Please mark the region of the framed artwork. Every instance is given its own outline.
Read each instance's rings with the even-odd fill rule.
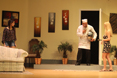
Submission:
[[[48,32],[55,32],[55,13],[49,13],[48,24]]]
[[[10,19],[15,21],[15,26],[13,26],[19,28],[19,12],[11,11],[2,11],[2,27],[4,27],[8,26],[8,22]]]
[[[69,10],[62,10],[62,30],[69,30]]]
[[[34,37],[41,37],[41,17],[34,17]]]
[[[117,13],[110,13],[110,22],[112,29],[113,33],[116,34],[117,34]]]

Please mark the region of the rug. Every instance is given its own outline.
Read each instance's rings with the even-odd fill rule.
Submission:
[[[93,71],[100,72],[117,72],[116,70],[110,71],[106,71],[94,70],[60,70],[62,69],[58,70],[60,69],[56,69],[52,71],[74,71],[72,72],[81,71],[88,71],[92,72],[90,71],[95,72]]]
[[[34,74],[28,71],[23,71],[25,72],[0,72],[0,74],[22,74],[27,75],[31,75]]]

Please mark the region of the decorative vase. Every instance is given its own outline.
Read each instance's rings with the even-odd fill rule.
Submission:
[[[35,58],[35,64],[38,64],[37,58]]]
[[[114,61],[114,65],[117,65],[117,59],[115,57]]]
[[[68,60],[68,58],[62,58],[62,60],[63,64],[67,64]]]
[[[42,58],[35,58],[35,64],[41,64],[41,62]]]
[[[41,64],[41,62],[42,58],[37,58],[38,60],[37,59],[37,64]]]
[[[117,57],[116,59],[116,66],[117,64]]]

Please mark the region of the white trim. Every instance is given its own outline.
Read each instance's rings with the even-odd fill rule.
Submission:
[[[101,27],[101,23],[102,19],[101,21],[102,13],[102,11],[100,7],[99,13],[100,11],[99,16],[99,38],[100,40],[102,35],[100,34],[102,34],[101,29],[102,31]],[[99,43],[99,65],[102,65],[102,49],[101,40]]]
[[[86,11],[100,11],[100,9],[81,9],[79,10]]]
[[[99,39],[101,39],[101,32],[102,34],[101,29],[101,15],[102,11],[101,8],[99,9],[80,9],[79,12],[79,16],[81,16],[81,11],[99,11]],[[99,58],[98,56],[99,60],[99,65],[103,64],[102,63],[101,61],[102,59],[102,46],[100,41],[99,44]],[[79,17],[79,25],[81,22],[81,17]]]

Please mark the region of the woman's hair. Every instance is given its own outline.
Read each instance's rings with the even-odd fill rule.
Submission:
[[[10,25],[15,21],[10,19],[8,22],[8,26],[10,27]]]
[[[10,25],[15,21],[10,19],[8,22],[9,32],[10,30]],[[14,32],[14,34],[16,34],[15,27],[13,26],[12,28]]]
[[[105,29],[105,33],[107,32],[111,32],[110,33],[111,38],[113,34],[112,30],[111,25],[109,22],[105,22],[104,24],[106,28]]]
[[[8,22],[8,26],[10,30],[10,25],[15,21],[10,19]],[[14,31],[14,26],[12,27],[13,29]]]

